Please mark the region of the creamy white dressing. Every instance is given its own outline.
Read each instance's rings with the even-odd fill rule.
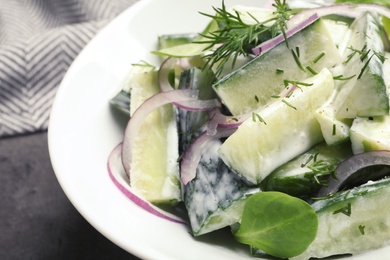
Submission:
[[[198,235],[210,232],[235,223],[240,221],[243,205],[245,201],[246,195],[259,191],[259,188],[250,188],[235,174],[230,171],[221,161],[218,154],[218,150],[221,144],[220,140],[216,140],[211,142],[204,152],[197,170],[196,178],[187,185],[185,189],[185,203],[188,211],[193,232]]]

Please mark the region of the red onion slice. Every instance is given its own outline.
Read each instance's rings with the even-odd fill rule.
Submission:
[[[357,154],[347,159],[339,164],[336,169],[335,172],[337,179],[332,176],[328,178],[328,187],[322,187],[318,193],[318,197],[322,197],[330,195],[335,193],[338,191],[349,182],[350,182],[354,179],[364,183],[370,180],[376,180],[383,177],[388,176],[390,172],[386,171],[377,171],[370,176],[359,174],[359,170],[372,166],[390,166],[390,151],[384,150],[377,151],[371,151]]]
[[[365,12],[369,11],[377,13],[386,17],[390,18],[390,9],[384,6],[377,4],[336,4],[307,9],[306,9],[295,15],[287,22],[287,26],[293,28],[287,30],[286,34],[287,38],[288,38],[295,34],[309,25],[321,17],[334,14],[348,17],[355,18]],[[255,55],[259,55],[267,51],[275,46],[280,43],[284,41],[284,36],[281,34],[253,48],[252,51]],[[293,25],[298,24],[295,26]]]
[[[175,64],[177,64],[178,60],[179,59],[170,57],[166,59],[165,59],[161,65],[158,71],[158,80],[161,91],[164,92],[166,91],[173,90],[173,88],[170,83],[169,80],[169,75],[170,71]]]
[[[247,119],[252,117],[252,112],[245,114],[234,116],[227,116],[221,113],[220,109],[214,109],[209,112],[209,116],[210,120],[207,126],[207,135],[215,135],[217,131],[217,128],[237,128]],[[269,103],[264,106],[264,108],[275,102],[276,102],[280,99],[285,97],[289,95],[294,91],[297,90],[297,86],[293,85],[289,85],[288,87],[284,88],[282,92],[279,95],[279,99],[272,99]],[[258,109],[261,110],[261,108]]]
[[[212,140],[229,136],[236,131],[236,128],[229,128],[225,129],[220,129],[213,135],[208,135],[206,130],[196,138],[187,149],[184,154],[181,163],[181,171],[180,169],[181,179],[182,183],[185,185],[193,179],[195,178],[196,174],[196,169],[198,165],[201,158],[202,153],[207,150],[207,146]]]
[[[258,55],[262,54],[268,51],[280,43],[284,41],[285,41],[284,35],[282,34],[281,34],[269,40],[264,42],[257,46],[252,49],[253,54]],[[301,22],[300,21],[297,25],[290,29],[286,31],[286,37],[289,38],[298,32],[302,30],[319,19],[319,16],[315,13],[313,14],[312,14],[306,19]],[[302,17],[300,16],[293,16],[289,22],[288,24],[294,24],[296,23],[298,19],[302,19]]]
[[[130,166],[132,158],[132,147],[139,129],[143,121],[147,116],[150,113],[154,110],[164,105],[169,104],[173,102],[178,102],[192,100],[196,99],[198,91],[192,90],[172,90],[170,91],[163,92],[154,95],[142,103],[136,110],[131,117],[126,127],[124,137],[122,151],[122,162],[125,169],[128,174],[130,171]]]
[[[127,178],[123,171],[124,170],[120,163],[121,157],[122,144],[118,144],[111,152],[108,159],[107,164],[108,173],[110,178],[118,189],[128,198],[133,202],[148,212],[156,216],[173,222],[182,224],[186,224],[185,221],[173,215],[162,210],[150,203],[143,199],[132,190],[128,183],[129,183]]]
[[[248,114],[241,115],[235,116],[227,116],[221,113],[219,109],[212,109],[214,110],[210,111],[209,116],[210,120],[207,126],[207,135],[215,135],[217,132],[217,128],[236,128],[242,124],[246,119],[250,117],[250,115]]]
[[[161,91],[164,92],[174,90],[169,81],[169,74],[172,68],[177,64],[182,70],[190,69],[192,66],[188,60],[184,58],[178,59],[179,58],[168,57],[162,64],[158,72],[158,80]],[[220,102],[216,99],[212,99],[208,100],[196,100],[177,102],[173,102],[172,104],[178,107],[186,110],[195,111],[207,111],[221,106]]]

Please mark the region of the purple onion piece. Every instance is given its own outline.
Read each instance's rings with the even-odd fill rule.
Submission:
[[[281,34],[269,40],[264,42],[257,46],[252,49],[253,54],[258,55],[262,54],[266,52],[285,40],[285,38],[283,34]],[[315,12],[301,22],[299,22],[298,25],[294,26],[290,29],[286,31],[286,37],[289,38],[298,32],[302,30],[311,24],[318,20],[319,17]],[[297,20],[303,18],[300,16],[292,16],[294,17],[290,20],[290,24],[292,24],[297,23]]]
[[[130,172],[130,166],[132,158],[132,147],[139,129],[141,126],[144,119],[154,110],[164,105],[176,102],[195,100],[197,99],[198,91],[194,90],[170,90],[162,93],[158,93],[149,98],[140,105],[133,114],[128,122],[126,127],[123,141],[122,154],[122,161],[126,172]]]
[[[122,143],[120,143],[112,150],[109,156],[107,163],[107,168],[110,178],[116,187],[128,198],[137,205],[145,210],[150,213],[156,216],[175,223],[186,224],[185,221],[171,214],[164,211],[145,200],[141,196],[136,194],[131,188],[129,184],[129,180],[125,180],[126,176],[120,173],[124,170],[121,166],[120,161],[121,152],[122,148]]]
[[[339,164],[335,170],[335,176],[330,176],[328,180],[328,185],[321,188],[318,193],[317,197],[324,197],[335,193],[341,190],[355,187],[372,180],[372,181],[380,179],[390,175],[390,151],[386,150],[379,150],[375,151],[370,151],[354,155]]]
[[[189,62],[188,58],[182,58],[180,59],[176,58],[170,57],[165,59],[161,65],[158,71],[158,82],[161,92],[165,92],[174,90],[169,81],[169,74],[171,70],[174,66],[179,66],[182,70],[190,69],[192,65]],[[180,108],[191,111],[207,111],[217,107],[221,107],[221,103],[217,99],[203,100],[199,100],[179,101],[172,102],[173,105]]]
[[[180,168],[181,182],[185,185],[189,182],[196,177],[196,169],[198,165],[201,158],[202,154],[207,148],[208,144],[212,141],[219,138],[227,137],[236,131],[236,128],[219,128],[213,135],[209,135],[206,130],[198,136],[191,144],[186,150],[184,154],[181,163]]]

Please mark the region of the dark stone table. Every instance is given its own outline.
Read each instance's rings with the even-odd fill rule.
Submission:
[[[67,198],[61,188],[54,173],[50,162],[47,143],[47,132],[33,134],[0,139],[0,190],[1,194],[0,211],[0,259],[8,260],[19,259],[59,260],[90,259],[98,260],[103,259],[127,260],[138,259],[120,248],[107,239],[89,224],[76,210]]]

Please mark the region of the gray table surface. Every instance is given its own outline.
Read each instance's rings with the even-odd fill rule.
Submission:
[[[32,134],[0,139],[0,190],[1,194],[0,207],[0,259],[28,259],[32,260],[61,259],[114,259],[118,260],[125,259],[138,259],[120,248],[107,239],[89,224],[78,212],[66,197],[57,180],[50,162],[47,143],[47,132]]]

